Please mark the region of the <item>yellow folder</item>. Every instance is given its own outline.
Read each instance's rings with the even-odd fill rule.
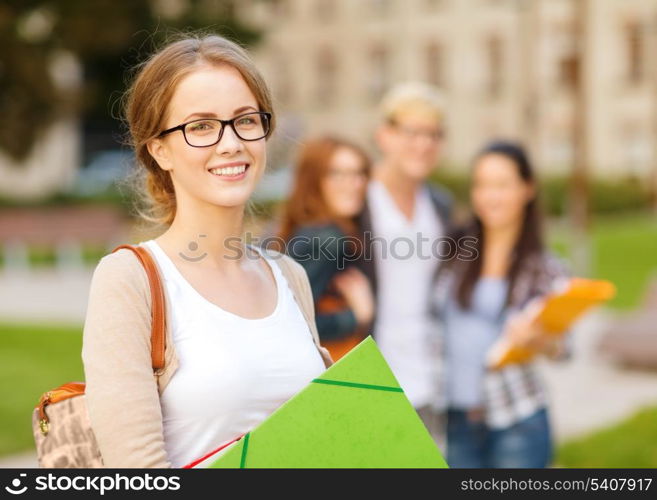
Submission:
[[[557,336],[564,334],[577,319],[589,309],[614,297],[617,289],[613,283],[605,280],[593,280],[582,278],[570,278],[561,283],[554,292],[547,295],[541,307],[535,312],[537,321],[542,327],[546,335]],[[521,363],[529,361],[537,354],[534,350],[514,344],[508,338],[502,337],[490,349],[487,358],[487,363],[490,368],[497,369],[512,363]]]

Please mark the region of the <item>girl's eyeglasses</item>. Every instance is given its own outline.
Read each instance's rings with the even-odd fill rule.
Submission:
[[[192,147],[208,147],[217,144],[221,139],[226,126],[230,126],[238,137],[242,140],[247,141],[255,141],[267,137],[270,131],[271,113],[267,112],[251,112],[234,117],[229,120],[225,120],[210,118],[205,118],[193,120],[168,129],[161,132],[157,137],[162,137],[178,130],[182,130],[185,141]]]

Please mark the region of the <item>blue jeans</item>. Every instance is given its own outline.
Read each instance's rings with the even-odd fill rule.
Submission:
[[[447,415],[447,461],[450,468],[543,468],[548,466],[551,460],[552,448],[547,411],[544,407],[532,415],[506,428],[496,429],[488,427],[484,421],[473,422],[469,420],[465,411],[449,409]]]

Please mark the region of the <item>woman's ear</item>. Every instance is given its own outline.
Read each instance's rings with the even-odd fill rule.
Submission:
[[[150,140],[147,144],[147,148],[149,152],[158,164],[163,170],[172,170],[172,164],[168,150],[161,139],[156,138]]]

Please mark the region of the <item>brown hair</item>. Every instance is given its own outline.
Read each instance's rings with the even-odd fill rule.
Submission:
[[[336,223],[346,234],[356,236],[357,228],[356,219],[339,218],[332,214],[322,194],[321,187],[321,182],[328,172],[331,160],[336,151],[341,148],[349,148],[361,158],[369,179],[371,168],[371,163],[367,154],[358,146],[348,141],[333,137],[322,137],[306,143],[301,150],[297,161],[294,185],[291,194],[283,208],[280,230],[278,236],[284,241],[288,241],[300,226],[316,223]]]
[[[206,65],[228,65],[238,70],[255,97],[261,111],[272,112],[271,132],[275,127],[271,94],[264,80],[247,53],[241,46],[218,35],[184,35],[184,37],[165,46],[136,68],[137,72],[125,96],[125,117],[129,128],[130,142],[135,151],[138,181],[136,189],[139,215],[149,222],[168,225],[173,221],[176,211],[175,191],[169,172],[160,168],[147,149],[147,143],[159,134],[167,117],[167,108],[179,82],[194,70]]]

